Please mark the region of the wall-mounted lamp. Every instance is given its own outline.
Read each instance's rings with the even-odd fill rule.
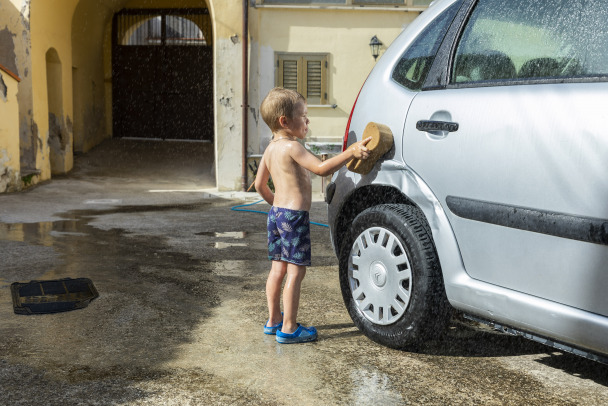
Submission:
[[[375,61],[379,55],[379,52],[380,48],[383,44],[377,37],[375,34],[371,39],[369,44],[371,49],[372,57],[373,55],[374,59]]]

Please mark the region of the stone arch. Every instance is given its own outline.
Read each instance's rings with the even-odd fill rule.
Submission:
[[[72,60],[73,138],[74,150],[78,153],[84,153],[109,138],[116,137],[113,127],[114,119],[113,104],[115,97],[113,89],[115,78],[112,66],[113,17],[123,9],[139,9],[143,10],[167,7],[178,9],[208,8],[209,13],[206,19],[196,22],[203,32],[205,40],[212,49],[212,66],[213,70],[209,70],[212,80],[211,88],[214,115],[218,108],[215,95],[216,75],[224,76],[223,71],[218,73],[215,60],[218,56],[216,34],[218,28],[216,11],[212,0],[100,0],[93,2],[86,0],[78,0],[75,5],[72,20]],[[217,119],[212,115],[212,144],[208,145],[212,152],[212,156],[206,156],[205,161],[211,163],[217,162],[215,149],[218,137]],[[233,83],[227,80],[221,83]]]

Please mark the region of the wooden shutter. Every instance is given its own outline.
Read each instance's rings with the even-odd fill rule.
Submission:
[[[306,68],[303,73],[305,77],[303,81],[305,85],[305,93],[309,104],[327,104],[327,88],[326,79],[327,57],[323,56],[311,56],[309,57],[304,57],[304,64]]]
[[[277,65],[276,85],[297,91],[303,95],[307,100],[308,104],[327,104],[327,55],[301,54],[277,54]]]
[[[283,78],[282,82],[283,87],[297,91],[298,91],[298,61],[294,60],[283,60]]]
[[[288,55],[282,54],[277,56],[277,66],[278,70],[277,75],[276,85],[282,87],[300,92],[302,92],[301,75],[302,68],[301,67],[301,57],[296,55]]]

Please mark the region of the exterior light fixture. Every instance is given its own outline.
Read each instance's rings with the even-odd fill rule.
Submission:
[[[383,44],[377,37],[375,34],[371,39],[369,45],[371,49],[372,56],[374,57],[374,60],[377,60],[378,55],[379,57],[379,52],[380,48]]]

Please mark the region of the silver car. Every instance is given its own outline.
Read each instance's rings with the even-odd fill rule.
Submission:
[[[346,130],[344,148],[360,138],[369,121],[387,125],[394,135],[394,147],[379,160],[369,174],[361,175],[343,168],[335,174],[326,191],[332,240],[340,262],[340,281],[345,304],[355,324],[372,340],[391,347],[404,348],[441,334],[454,309],[509,333],[521,335],[605,363],[608,357],[608,8],[604,0],[573,1],[568,0],[437,0],[406,29],[383,54],[361,89]]]

